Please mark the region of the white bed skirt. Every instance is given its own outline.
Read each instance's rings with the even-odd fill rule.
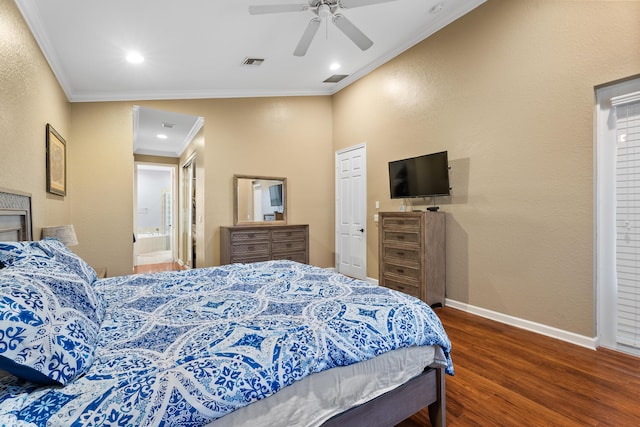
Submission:
[[[394,350],[372,359],[344,367],[339,367],[323,371],[309,376],[281,390],[276,394],[235,411],[209,424],[210,427],[254,427],[258,425],[274,427],[309,427],[318,426],[332,417],[349,409],[364,403],[399,386],[419,374],[428,366],[445,367],[446,361],[439,346],[424,346]]]

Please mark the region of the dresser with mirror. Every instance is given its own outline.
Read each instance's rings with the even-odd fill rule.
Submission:
[[[287,178],[245,175],[234,175],[234,225],[220,227],[220,264],[260,262],[270,260],[285,259],[309,264],[309,226],[305,224],[292,225],[287,223]]]

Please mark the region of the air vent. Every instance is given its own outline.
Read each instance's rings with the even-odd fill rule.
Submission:
[[[323,83],[336,83],[342,80],[347,77],[349,76],[347,75],[333,75],[323,81],[325,82]]]
[[[246,57],[242,64],[244,66],[251,66],[256,67],[262,65],[262,63],[266,60],[263,58],[252,58]]]
[[[164,122],[162,124],[163,129],[164,128],[168,128],[172,129],[175,128],[176,125],[172,123]]]

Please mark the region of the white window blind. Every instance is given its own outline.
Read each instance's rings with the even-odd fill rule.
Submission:
[[[640,92],[611,99],[616,111],[616,139],[617,143],[616,158],[616,228],[617,232],[616,247],[617,281],[617,312],[616,341],[620,344],[640,349]]]

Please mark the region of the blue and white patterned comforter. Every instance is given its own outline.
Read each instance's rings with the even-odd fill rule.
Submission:
[[[87,374],[62,387],[37,386],[0,372],[0,425],[117,426],[178,425],[198,427],[252,402],[266,397],[312,373],[369,359],[395,348],[419,345],[439,345],[448,359],[447,373],[453,374],[453,368],[449,357],[450,343],[437,316],[427,305],[407,295],[315,267],[286,261],[272,261],[248,265],[239,264],[186,271],[116,277],[97,281],[95,286],[108,303],[106,317],[101,326],[95,359]]]

